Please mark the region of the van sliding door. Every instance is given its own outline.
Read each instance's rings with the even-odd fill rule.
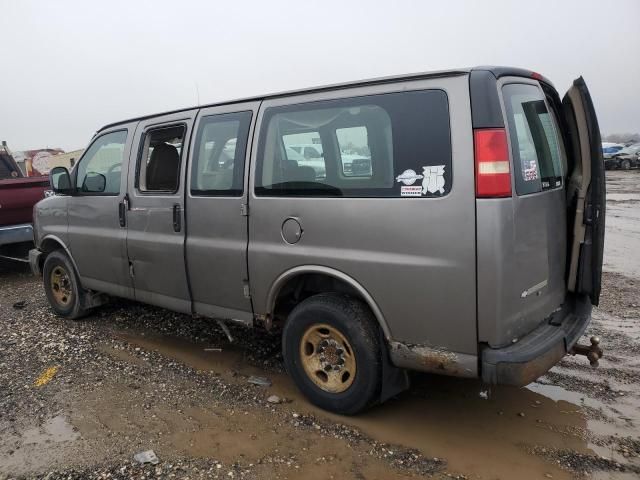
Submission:
[[[253,320],[247,269],[247,184],[248,170],[245,166],[249,149],[247,145],[259,102],[205,108],[199,112],[191,145],[186,197],[186,220],[187,224],[186,259],[191,289],[194,312],[206,316],[237,320],[249,324]]]

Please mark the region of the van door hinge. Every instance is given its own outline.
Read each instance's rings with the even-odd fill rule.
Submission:
[[[244,216],[248,216],[249,214],[249,207],[248,205],[243,203],[242,205],[241,203],[241,215]]]
[[[243,282],[243,291],[244,297],[248,299],[251,298],[250,290],[248,282]]]

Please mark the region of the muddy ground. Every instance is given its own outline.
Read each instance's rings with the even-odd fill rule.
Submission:
[[[495,388],[488,390],[480,382],[414,374],[412,389],[358,417],[341,417],[318,410],[303,399],[284,373],[277,336],[234,328],[237,343],[231,346],[216,324],[129,302],[115,302],[82,321],[62,321],[51,313],[39,282],[23,265],[0,263],[0,478],[82,479],[97,478],[389,479],[419,477],[485,479],[559,479],[581,477],[601,479],[640,479],[640,171],[608,172],[609,192],[604,284],[601,304],[586,335],[599,334],[606,354],[598,370],[591,369],[584,358],[568,357],[545,376],[526,388]],[[140,466],[133,461],[134,453],[151,449],[158,455],[159,464]],[[250,375],[268,377],[273,385],[266,387],[247,383]],[[274,394],[284,401],[273,405],[266,399]]]

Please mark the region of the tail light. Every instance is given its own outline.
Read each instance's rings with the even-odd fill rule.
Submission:
[[[512,195],[509,157],[506,133],[505,128],[474,129],[474,148],[476,168],[476,197],[481,198],[509,197]]]

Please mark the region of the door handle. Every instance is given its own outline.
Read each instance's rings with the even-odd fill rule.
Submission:
[[[181,208],[180,204],[174,204],[173,209],[173,228],[175,232],[180,232],[181,230]]]
[[[128,195],[125,195],[122,200],[119,204],[118,206],[119,214],[119,223],[120,227],[125,227],[126,225],[126,213],[129,208],[129,200]]]

